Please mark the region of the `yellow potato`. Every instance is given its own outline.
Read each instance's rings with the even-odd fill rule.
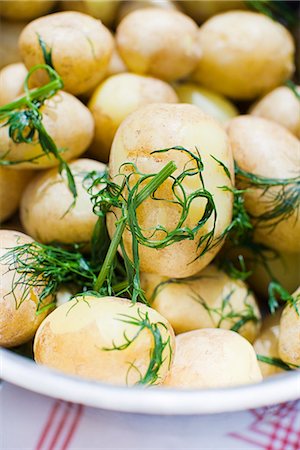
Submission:
[[[201,23],[203,22],[212,16],[222,12],[234,9],[240,10],[245,8],[245,2],[242,0],[235,0],[231,1],[223,0],[186,0],[182,2],[182,4],[185,12],[195,20],[196,22]]]
[[[230,119],[238,115],[239,113],[236,107],[228,100],[224,97],[208,89],[201,87],[194,83],[183,83],[176,86],[175,85],[175,89],[180,101],[180,102],[193,104],[199,107],[204,112],[210,115],[221,122],[226,123]]]
[[[294,305],[290,304],[287,304],[284,309],[280,320],[279,341],[279,354],[281,359],[287,363],[295,365],[300,366],[300,287],[294,292],[293,296],[295,303]]]
[[[57,94],[45,101],[45,103],[40,109],[43,116],[42,122],[48,134],[52,137],[58,149],[63,150],[62,155],[65,160],[69,160],[77,157],[83,153],[89,145],[93,137],[94,125],[92,116],[88,109],[75,97],[63,91],[59,91]],[[53,155],[46,156],[37,140],[32,143],[15,143],[9,136],[9,130],[7,125],[0,129],[0,157],[5,157],[6,160],[14,162],[19,161],[25,161],[15,165],[15,169],[26,169],[28,168],[37,169],[53,167],[59,165],[57,160]],[[32,158],[39,158],[32,162]]]
[[[127,14],[139,9],[143,9],[151,7],[167,9],[174,10],[180,10],[179,2],[175,2],[170,0],[131,0],[127,1],[122,1],[119,8],[117,20],[118,24]]]
[[[233,169],[232,154],[226,134],[222,127],[212,118],[193,105],[179,104],[152,104],[141,108],[127,117],[120,126],[115,136],[111,150],[110,161],[110,174],[116,183],[122,183],[122,177],[118,176],[120,166],[125,162],[134,162],[140,172],[149,174],[158,172],[171,160],[176,163],[177,169],[174,173],[175,177],[183,172],[191,158],[186,152],[175,150],[159,154],[151,154],[154,150],[164,149],[174,146],[181,146],[196,154],[198,148],[204,167],[202,173],[206,190],[212,194],[217,214],[214,236],[211,249],[201,256],[202,245],[198,248],[199,239],[213,230],[213,217],[212,215],[196,234],[195,239],[178,242],[159,250],[143,246],[139,248],[141,271],[172,277],[186,277],[196,274],[212,260],[220,248],[219,238],[231,221],[232,203],[232,194],[220,188],[222,186],[231,186],[231,182],[218,162],[213,159],[212,155],[224,164],[232,175]],[[139,206],[137,215],[140,226],[151,233],[154,226],[162,225],[168,230],[173,230],[182,212],[182,208],[164,200],[174,200],[174,195],[171,189],[172,183],[169,178],[157,191],[157,195],[161,200],[148,199]],[[194,228],[203,215],[207,200],[199,197],[192,201],[184,226]],[[196,171],[195,175],[183,178],[182,185],[187,195],[191,195],[203,186]],[[123,236],[126,253],[131,256],[131,235],[127,229]],[[111,236],[114,232],[115,218],[111,213],[108,217],[108,228]],[[162,232],[156,232],[153,239],[162,239],[166,234]],[[195,167],[194,161],[189,167]],[[128,173],[132,171],[131,167],[127,169]]]
[[[117,12],[119,7],[120,1],[118,0],[63,0],[61,3],[63,10],[78,11],[92,16],[100,20],[107,26],[111,26],[114,24]]]
[[[18,46],[18,42],[20,34],[23,29],[26,25],[26,23],[18,22],[12,22],[1,20],[0,33],[0,69],[10,64],[20,62],[21,58]]]
[[[166,318],[172,326],[176,334],[203,328],[217,328],[230,329],[235,326],[235,330],[251,342],[253,342],[259,332],[261,316],[255,298],[242,281],[230,279],[224,272],[218,270],[216,266],[210,265],[197,275],[189,279],[170,279],[158,275],[141,273],[141,285],[151,306]]]
[[[201,55],[201,49],[198,42],[197,25],[187,16],[177,11],[155,8],[148,8],[135,11],[129,14],[122,20],[117,29],[116,37],[118,49],[122,58],[130,71],[142,74],[147,74],[170,81],[182,78],[188,75],[195,67]],[[180,30],[180,40],[178,34],[176,30]]]
[[[117,129],[123,120],[132,112],[136,110],[140,107],[149,103],[176,103],[178,99],[176,94],[171,86],[165,82],[154,78],[130,73],[126,73],[113,76],[101,83],[92,96],[88,106],[93,115],[95,123],[95,133],[91,148],[93,156],[102,161],[107,162],[109,155],[112,142]]]
[[[109,63],[106,73],[106,77],[110,77],[110,76],[125,72],[129,71],[128,70],[118,51],[116,47],[114,47]]]
[[[262,14],[243,11],[233,11],[214,16],[201,26],[199,32],[200,45],[203,52],[194,75],[194,79],[204,86],[222,94],[237,99],[253,99],[278,86],[292,75],[294,68],[293,62],[295,47],[290,33],[284,26]]]
[[[31,20],[42,15],[47,13],[55,5],[56,1],[50,0],[1,0],[1,4],[0,15],[6,19],[14,21],[23,21]]]
[[[1,279],[0,290],[0,346],[9,347],[20,345],[30,340],[34,335],[38,327],[50,310],[47,310],[40,314],[36,314],[40,296],[44,287],[41,279],[38,286],[32,286],[26,285],[26,276],[25,278],[15,270],[14,257],[10,256],[9,263],[1,258],[13,247],[30,243],[34,241],[30,237],[17,231],[9,230],[0,230],[0,275]],[[50,303],[52,299],[47,297],[40,306],[45,306]],[[26,252],[21,260],[26,261]]]
[[[129,300],[111,297],[98,297],[86,296],[76,298],[58,307],[41,325],[36,335],[34,345],[34,353],[36,362],[61,371],[70,374],[114,384],[130,386],[148,381],[146,384],[162,384],[169,370],[175,348],[174,334],[168,322],[154,310],[142,304],[134,304]],[[156,363],[152,370],[149,365],[155,350],[159,356],[160,362]],[[161,346],[154,337],[153,331],[161,336]],[[126,322],[133,320],[136,324]]]
[[[299,140],[286,129],[275,123],[261,118],[246,115],[231,119],[228,128],[228,133],[235,161],[241,169],[256,175],[272,179],[285,179],[299,176],[300,149]],[[254,222],[256,226],[255,235],[256,240],[281,252],[300,253],[300,229],[299,202],[297,202],[297,185],[289,185],[284,188],[285,196],[281,196],[276,204],[274,198],[281,188],[273,185],[265,194],[262,189],[252,188],[252,184],[250,189],[245,195],[245,207],[254,218]],[[258,217],[275,209],[279,203],[279,210],[283,209],[284,213],[279,212],[275,218],[259,221]],[[293,199],[294,203],[293,208],[287,218],[285,214],[291,205],[290,197],[286,198],[291,188],[295,193]],[[243,187],[243,182],[237,181],[237,187]]]
[[[3,106],[13,101],[14,99],[22,94],[24,90],[23,88],[26,75],[27,75],[27,71],[25,67],[22,63],[15,63],[7,66],[2,69],[0,73],[0,106]]]
[[[15,212],[18,208],[24,190],[29,181],[32,177],[33,173],[32,171],[19,170],[15,170],[12,168],[8,168],[0,166],[0,223],[10,218]]]
[[[247,340],[233,331],[207,328],[208,329],[196,330],[181,334],[176,337],[176,351],[173,365],[171,370],[165,381],[164,385],[168,387],[177,388],[216,388],[237,386],[243,384],[255,383],[261,381],[262,377],[253,347]]]
[[[38,36],[44,41],[48,51],[51,51],[51,59],[54,68],[63,79],[65,90],[76,95],[87,92],[98,84],[105,76],[113,49],[113,39],[108,29],[97,20],[87,15],[76,12],[62,12],[39,18],[27,25],[21,34],[19,41],[20,51],[25,65],[29,69],[37,64],[43,63],[44,59]],[[49,79],[45,71],[41,70],[35,72],[32,77],[32,82],[38,85],[44,85]]]
[[[36,176],[27,187],[22,198],[21,205],[21,221],[27,233],[35,239],[43,243],[59,242],[66,243],[89,243],[93,234],[93,230],[97,220],[97,216],[93,212],[93,207],[88,193],[83,185],[84,178],[88,172],[94,171],[101,172],[105,170],[105,165],[97,161],[86,159],[79,159],[70,163],[70,168],[74,176],[78,195],[75,206],[70,208],[74,199],[69,189],[67,182],[66,177],[59,174],[57,168],[51,169]]]
[[[250,114],[268,119],[278,123],[288,129],[291,133],[295,134],[300,139],[300,102],[295,93],[288,87],[283,86],[275,89],[258,101],[250,110]],[[297,88],[300,96],[300,85]]]

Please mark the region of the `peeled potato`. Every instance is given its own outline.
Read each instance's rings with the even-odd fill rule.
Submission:
[[[179,2],[175,2],[170,0],[131,0],[127,1],[121,1],[120,7],[118,13],[118,23],[128,14],[134,11],[139,9],[143,9],[152,7],[165,9],[176,10],[180,10]]]
[[[34,335],[38,327],[46,316],[49,310],[36,314],[40,296],[45,285],[40,279],[38,286],[31,286],[26,285],[26,278],[16,272],[14,257],[11,255],[9,264],[3,263],[7,261],[0,260],[0,274],[1,278],[0,291],[0,346],[7,347],[12,347],[23,344],[31,339]],[[34,242],[30,237],[17,231],[9,230],[0,230],[0,259],[13,247]],[[47,297],[43,301],[41,306],[45,306],[51,302],[51,298]],[[26,252],[21,260],[26,261]]]
[[[13,101],[16,97],[20,96],[23,92],[25,78],[27,74],[27,71],[25,67],[22,63],[15,63],[7,66],[2,69],[0,73],[0,106],[3,106]]]
[[[200,153],[204,167],[202,174],[206,189],[213,195],[217,216],[214,237],[209,251],[200,257],[202,246],[198,247],[199,238],[213,230],[213,217],[198,231],[194,240],[185,240],[160,249],[154,249],[141,245],[139,251],[140,267],[141,271],[171,277],[186,277],[196,274],[210,262],[221,247],[219,238],[231,221],[232,201],[231,193],[220,188],[222,186],[231,186],[231,182],[221,165],[213,159],[212,155],[224,164],[232,175],[233,169],[233,161],[230,147],[225,131],[214,119],[206,115],[197,106],[182,104],[152,104],[141,108],[127,117],[120,126],[115,136],[111,150],[110,161],[110,175],[116,183],[122,183],[122,177],[118,176],[120,166],[125,162],[134,162],[141,173],[149,174],[158,172],[171,160],[176,163],[177,169],[173,174],[177,176],[183,172],[191,158],[187,153],[175,150],[159,154],[151,154],[154,150],[164,149],[174,146],[181,146],[196,154],[195,145]],[[148,199],[139,206],[137,215],[140,227],[151,234],[154,226],[162,225],[168,230],[173,230],[183,210],[169,201]],[[192,200],[187,218],[184,225],[193,228],[204,214],[206,200],[202,198]],[[187,195],[191,194],[202,187],[198,173],[197,173],[184,179],[182,185]],[[161,199],[174,200],[172,189],[172,182],[169,178],[157,191],[156,196]],[[122,236],[127,255],[132,255],[130,231],[126,230]],[[107,222],[110,235],[113,235],[115,227],[115,216],[109,213]],[[166,235],[162,232],[156,232],[152,239],[160,239]],[[127,167],[127,172],[131,172],[132,168]]]
[[[63,10],[78,11],[87,14],[101,20],[105,26],[112,26],[115,20],[117,12],[119,7],[120,1],[118,0],[63,0],[61,3]]]
[[[176,337],[176,351],[173,365],[171,371],[165,381],[164,385],[168,387],[179,388],[217,388],[234,386],[258,382],[262,380],[262,376],[258,364],[255,352],[251,344],[244,338],[232,331],[219,329],[210,329],[209,328],[181,334]]]
[[[12,22],[1,20],[0,33],[0,43],[1,41],[0,50],[0,69],[10,64],[20,62],[21,58],[18,46],[18,40],[21,32],[26,25],[26,23],[18,22]]]
[[[76,298],[58,307],[41,325],[36,335],[34,343],[34,354],[36,362],[66,373],[100,381],[119,385],[150,384],[162,384],[169,370],[175,348],[174,335],[172,329],[166,320],[155,311],[143,304],[134,304],[129,300],[111,297],[100,297],[85,296]],[[160,355],[159,366],[155,375],[149,366],[154,350]],[[158,344],[154,339],[151,329],[160,334],[162,342]],[[146,321],[148,327],[143,327],[142,321]]]
[[[109,77],[120,73],[127,72],[128,70],[118,51],[116,47],[113,50],[106,73],[106,77]]]
[[[47,13],[54,6],[56,2],[52,0],[5,0],[1,0],[1,4],[0,15],[6,19],[12,20],[14,21],[19,20],[23,21],[31,20],[42,15]]]
[[[25,66],[29,69],[38,64],[44,63],[44,59],[38,36],[43,40],[47,48],[51,53],[51,59],[54,68],[63,79],[65,90],[76,95],[87,92],[98,84],[105,76],[113,49],[113,39],[108,29],[97,20],[87,15],[76,12],[62,12],[39,18],[27,25],[21,34],[19,42],[20,50]],[[37,85],[42,85],[50,81],[46,71],[40,70],[34,73],[31,81]]]
[[[32,171],[19,170],[15,170],[11,168],[0,167],[0,223],[10,218],[16,211],[18,209],[22,194],[26,186],[33,175]]]
[[[275,123],[261,118],[246,115],[237,117],[231,120],[228,127],[228,133],[236,163],[242,170],[271,179],[284,179],[298,177],[300,168],[300,149],[299,140],[286,129]],[[300,229],[299,204],[294,194],[294,205],[293,210],[287,218],[283,212],[273,219],[260,221],[258,217],[274,208],[274,196],[280,191],[280,187],[274,186],[264,193],[262,189],[251,188],[245,195],[245,207],[254,218],[255,230],[255,239],[272,248],[281,252],[300,253]],[[290,207],[290,199],[280,198],[279,203],[285,212]],[[286,186],[283,191],[288,193],[292,186]],[[237,187],[243,187],[242,182],[237,181]],[[297,188],[294,184],[293,189],[297,193]]]
[[[112,142],[117,129],[123,120],[132,112],[136,110],[140,107],[149,103],[176,103],[178,99],[172,87],[165,82],[154,78],[130,73],[126,73],[113,76],[101,83],[92,96],[88,106],[93,115],[95,123],[95,133],[91,148],[93,156],[102,161],[106,162],[108,159]]]
[[[118,49],[122,58],[130,71],[141,74],[148,74],[169,81],[177,80],[186,76],[194,69],[201,55],[201,49],[198,42],[197,25],[187,16],[177,11],[155,8],[148,8],[135,11],[127,15],[120,23],[117,29],[116,37]],[[180,39],[178,39],[178,34],[175,30],[180,30]]]
[[[56,144],[57,148],[63,150],[61,154],[66,161],[77,157],[83,153],[89,145],[93,137],[94,125],[92,116],[88,109],[75,97],[60,90],[57,94],[45,101],[44,105],[40,109],[43,117],[42,122],[46,130]],[[37,169],[53,167],[58,165],[57,159],[52,155],[45,155],[41,147],[36,138],[33,143],[15,143],[9,136],[9,126],[0,127],[0,157],[4,157],[8,161],[14,162],[23,161],[13,166],[17,169]],[[36,157],[35,161],[30,161]]]
[[[51,169],[36,176],[27,187],[22,198],[21,207],[21,220],[25,230],[31,236],[40,242],[45,243],[57,242],[68,243],[89,243],[92,237],[94,227],[98,218],[93,212],[93,207],[88,193],[83,184],[86,174],[93,171],[102,172],[105,170],[105,165],[97,161],[86,159],[79,159],[70,163],[70,168],[74,177],[78,195],[75,205],[71,208],[72,203],[74,199],[68,187],[67,181],[65,176],[60,175],[57,168]]]
[[[232,11],[212,17],[200,27],[199,34],[200,45],[203,52],[194,75],[194,79],[204,86],[222,94],[237,99],[253,99],[280,85],[293,74],[294,68],[293,60],[295,49],[294,43],[291,35],[285,27],[265,15],[257,13],[244,11]]]
[[[213,265],[209,265],[197,275],[189,279],[172,279],[152,274],[141,274],[141,285],[151,306],[168,320],[177,334],[204,328],[219,328],[230,329],[236,326],[239,333],[251,342],[256,338],[260,327],[260,313],[255,298],[242,281],[229,278],[226,274]],[[242,324],[244,317],[247,320]]]
[[[300,288],[298,288],[293,295],[295,301],[295,305],[287,304],[284,309],[280,320],[279,341],[279,354],[282,360],[289,364],[300,366]]]
[[[289,87],[281,86],[270,92],[261,99],[251,108],[250,113],[252,115],[265,118],[274,121],[288,129],[293,134],[300,138],[300,100],[296,96],[296,95]],[[297,87],[300,96],[300,86]]]

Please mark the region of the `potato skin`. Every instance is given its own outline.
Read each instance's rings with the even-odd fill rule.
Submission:
[[[271,120],[281,125],[286,128],[297,137],[300,138],[300,102],[293,91],[289,87],[281,86],[268,93],[253,106],[250,110],[250,114],[256,116]],[[296,87],[300,95],[300,86]]]
[[[59,91],[54,96],[47,100],[40,109],[43,116],[42,122],[46,130],[54,141],[58,149],[66,149],[62,154],[63,158],[68,161],[81,155],[88,147],[93,137],[94,125],[92,116],[88,109],[75,97],[63,91]],[[31,144],[23,143],[14,143],[8,133],[8,126],[0,128],[0,158],[5,155],[5,159],[12,162],[25,161],[21,163],[15,164],[14,169],[37,169],[53,167],[58,165],[57,159],[51,155],[45,155],[40,157],[33,162],[30,162],[31,159],[44,154],[41,146],[35,142]]]
[[[141,108],[127,117],[120,126],[115,136],[111,151],[109,168],[111,177],[118,183],[122,182],[118,176],[119,168],[125,161],[134,162],[142,173],[156,173],[164,167],[170,160],[174,161],[178,169],[174,172],[175,176],[181,174],[186,164],[191,159],[185,153],[177,151],[150,155],[153,151],[174,146],[181,146],[195,153],[195,145],[199,150],[204,165],[204,169],[202,173],[206,189],[213,194],[218,217],[216,222],[215,237],[219,237],[231,221],[232,201],[231,193],[218,188],[218,186],[232,186],[223,169],[210,155],[213,155],[227,166],[233,180],[233,162],[231,150],[224,130],[214,119],[206,115],[198,108],[192,105],[180,104],[152,104]],[[209,264],[220,248],[219,244],[194,261],[199,254],[198,239],[212,229],[212,223],[210,218],[206,225],[201,228],[194,240],[186,240],[158,250],[143,246],[139,248],[140,267],[142,272],[155,273],[170,277],[185,277],[193,275]],[[141,228],[148,228],[159,224],[164,225],[168,230],[173,229],[178,220],[181,210],[175,205],[158,200],[146,199],[138,209],[138,218]],[[205,201],[199,199],[192,202],[186,222],[186,226],[194,226],[203,214]],[[171,199],[173,195],[171,189],[171,181],[167,180],[157,191],[160,198]],[[191,193],[200,187],[199,177],[190,177],[183,184],[187,193]],[[126,230],[123,236],[126,253],[131,256],[131,234]],[[108,229],[111,235],[115,232],[115,218],[111,213],[107,218]]]
[[[125,73],[110,77],[100,84],[93,94],[88,105],[90,110],[93,115],[95,123],[95,133],[91,148],[91,154],[104,162],[108,161],[111,145],[115,134],[122,121],[132,112],[136,110],[140,107],[149,103],[176,103],[178,100],[176,93],[170,85],[161,80],[150,77],[129,73]]]
[[[287,363],[292,365],[300,366],[300,316],[297,312],[294,306],[287,304],[284,309],[280,320],[279,343],[279,354],[281,359]],[[294,292],[293,296],[295,300],[298,311],[300,311],[300,287]]]
[[[176,388],[217,388],[234,386],[259,382],[262,378],[253,347],[247,340],[236,333],[228,330],[207,328],[207,329],[196,330],[181,334],[176,337],[176,351],[173,365],[171,370],[164,383],[164,386]]]
[[[151,303],[151,307],[155,309],[169,321],[176,334],[204,328],[216,328],[229,329],[241,320],[241,316],[235,317],[228,316],[232,312],[245,315],[251,310],[257,319],[246,322],[237,332],[243,336],[252,343],[259,332],[261,316],[254,296],[243,282],[229,278],[226,274],[213,265],[209,265],[198,274],[191,279],[182,280],[170,280],[170,283],[162,285],[158,288],[159,284],[168,281],[168,278],[152,274],[141,273],[141,284],[147,299]],[[229,299],[226,307],[222,308],[222,303]],[[205,307],[201,302],[205,302]]]
[[[22,94],[24,90],[23,88],[26,75],[27,75],[27,70],[22,63],[15,63],[7,66],[2,69],[0,73],[0,106],[3,106],[13,101],[14,99]]]
[[[55,69],[63,79],[65,90],[75,95],[83,94],[94,87],[104,78],[113,49],[113,39],[108,29],[97,20],[87,15],[76,12],[61,12],[39,18],[27,25],[21,34],[19,41],[20,52],[25,65],[29,69],[35,65],[45,63],[37,35],[38,33],[52,53],[52,62]],[[44,85],[49,79],[45,71],[41,70],[34,73],[31,81],[37,85]]]
[[[295,178],[299,173],[300,148],[298,139],[287,130],[276,123],[257,117],[246,115],[237,117],[231,120],[228,126],[228,133],[235,161],[241,169],[254,174],[269,178]],[[281,252],[300,253],[300,242],[298,238],[300,231],[300,218],[297,213],[298,207],[288,219],[284,218],[275,226],[271,226],[274,221],[263,222],[261,226],[258,222],[255,232],[255,239],[272,248]],[[278,191],[278,187],[273,187],[262,197],[262,189],[251,189],[245,196],[245,207],[254,216],[259,216],[270,209],[270,196]],[[243,186],[237,179],[237,187]]]
[[[28,21],[47,13],[55,4],[56,2],[52,0],[24,0],[20,1],[10,0],[1,0],[1,6],[0,15],[6,19],[16,21],[16,20],[20,21]]]
[[[15,212],[18,208],[20,203],[21,197],[26,186],[29,182],[33,175],[33,172],[29,170],[15,170],[12,168],[0,167],[0,223],[5,221],[11,217]]]
[[[201,55],[201,50],[198,41],[197,26],[191,18],[177,11],[168,10],[160,8],[147,8],[134,11],[126,15],[117,28],[116,37],[118,49],[122,58],[130,70],[136,73],[143,74],[148,74],[169,81],[177,80],[186,76],[194,69]],[[180,40],[177,34],[174,30],[180,30]]]
[[[20,284],[15,286],[13,285],[18,281],[19,277],[15,270],[9,270],[9,266],[0,261],[0,275],[1,279],[0,290],[0,346],[7,347],[13,347],[27,342],[33,337],[38,327],[49,312],[48,310],[36,316],[36,313],[39,297],[44,287],[41,282],[39,287],[31,287],[24,296],[24,285]],[[0,253],[0,257],[7,253],[10,248],[21,245],[34,242],[29,236],[17,231],[0,229],[0,240],[1,244]],[[42,306],[49,304],[52,299],[48,296],[43,302]],[[14,287],[14,293],[11,292]]]
[[[70,374],[114,384],[131,386],[139,382],[141,375],[144,376],[149,364],[149,356],[154,347],[153,336],[148,328],[140,332],[138,338],[125,349],[108,351],[105,349],[111,349],[114,345],[119,346],[125,343],[125,333],[128,339],[132,339],[141,327],[128,324],[122,321],[122,313],[138,319],[139,312],[143,317],[146,313],[152,325],[157,323],[164,343],[168,340],[170,345],[166,345],[163,354],[164,361],[159,370],[159,377],[158,384],[163,382],[168,372],[174,350],[175,341],[173,332],[167,321],[155,311],[143,304],[134,304],[129,300],[111,297],[98,297],[87,296],[83,298],[78,297],[60,306],[43,322],[36,335],[34,343],[34,353],[36,362],[61,371]],[[130,363],[134,363],[139,370],[130,370]]]
[[[79,159],[70,163],[70,168],[75,178],[78,196],[74,208],[70,208],[74,199],[67,185],[66,177],[59,174],[58,169],[54,168],[37,175],[27,187],[22,198],[21,207],[21,220],[25,230],[31,236],[40,242],[45,243],[57,242],[68,243],[89,243],[98,217],[93,212],[93,207],[89,195],[83,185],[83,179],[87,172],[94,171],[100,172],[105,170],[105,165],[97,161],[86,159]]]
[[[245,11],[232,11],[211,17],[199,30],[199,39],[203,54],[192,77],[204,86],[231,98],[238,99],[253,99],[280,85],[291,76],[294,70],[293,60],[295,49],[293,39],[285,27],[262,14]]]

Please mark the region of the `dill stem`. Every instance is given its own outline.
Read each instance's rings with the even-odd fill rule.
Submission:
[[[104,261],[97,279],[94,286],[95,291],[99,291],[103,285],[114,261],[115,256],[117,252],[118,247],[121,241],[123,233],[126,227],[126,223],[127,217],[123,215],[118,222],[115,233],[109,247]],[[136,202],[136,209],[147,198],[154,192],[155,192],[160,185],[177,169],[176,164],[171,160],[161,171],[156,174],[153,178],[137,195],[135,200]]]

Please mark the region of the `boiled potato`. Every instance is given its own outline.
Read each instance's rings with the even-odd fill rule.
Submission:
[[[34,343],[34,353],[36,362],[72,375],[78,375],[83,377],[120,385],[149,384],[162,384],[169,370],[175,348],[174,335],[172,329],[166,320],[154,310],[142,304],[134,304],[129,300],[111,297],[100,297],[85,296],[76,298],[60,306],[50,314],[40,327],[36,335]],[[158,367],[150,368],[150,363],[154,350],[158,356]],[[160,334],[162,342],[158,343],[154,338],[153,331]]]
[[[178,100],[176,94],[171,86],[165,82],[154,78],[130,73],[125,73],[110,77],[100,84],[92,96],[88,106],[93,115],[95,123],[95,134],[91,149],[93,156],[102,161],[108,161],[109,154],[112,142],[117,129],[123,120],[132,112],[136,110],[141,106],[150,103],[176,103]]]
[[[293,91],[289,87],[282,86],[273,90],[261,99],[251,108],[250,113],[252,115],[262,117],[278,123],[288,129],[291,133],[295,134],[300,139],[300,102]],[[300,96],[300,85],[297,88]]]
[[[168,320],[177,334],[203,328],[219,328],[229,329],[237,325],[235,330],[251,342],[256,338],[260,327],[260,313],[254,297],[242,281],[229,278],[226,274],[213,265],[209,265],[197,275],[189,279],[172,279],[152,274],[141,274],[141,285],[151,306]]]
[[[0,73],[0,106],[3,106],[13,101],[16,97],[20,96],[23,92],[25,78],[27,74],[27,71],[25,67],[22,63],[15,63],[7,66],[2,69]]]
[[[255,350],[257,354],[270,358],[279,358],[278,344],[280,316],[282,311],[278,310],[274,315],[269,315],[263,322],[263,327],[261,333],[255,341],[253,345]],[[275,365],[266,363],[264,362],[258,361],[262,374],[264,378],[283,371],[284,370]]]
[[[113,49],[113,39],[108,29],[97,20],[87,15],[76,12],[62,12],[39,18],[27,25],[21,34],[19,42],[21,55],[25,65],[29,69],[37,64],[43,63],[44,59],[41,47],[39,43],[38,35],[42,38],[49,51],[51,51],[51,59],[54,68],[63,79],[65,90],[76,95],[85,93],[97,85],[105,75]],[[45,84],[49,79],[48,75],[43,69],[33,73],[32,82],[41,85]]]
[[[296,305],[287,304],[284,309],[280,320],[279,341],[279,354],[282,360],[289,364],[300,366],[300,287],[294,292],[293,297]]]
[[[187,16],[177,11],[155,8],[148,8],[135,11],[129,14],[122,20],[117,29],[116,37],[118,49],[122,58],[130,71],[142,74],[147,74],[170,81],[182,78],[188,75],[195,67],[201,55],[201,49],[199,45],[197,31],[197,25]],[[178,39],[178,33],[174,30],[180,30],[180,39]]]
[[[206,190],[212,194],[217,214],[213,241],[208,252],[200,257],[202,246],[198,247],[199,239],[214,229],[212,215],[196,234],[195,239],[176,242],[162,249],[154,249],[140,245],[139,252],[141,271],[171,277],[186,277],[196,274],[210,262],[219,250],[221,245],[219,238],[231,221],[232,203],[232,194],[220,186],[231,186],[231,182],[218,162],[213,159],[212,155],[224,164],[232,175],[233,169],[233,161],[230,147],[225,131],[214,119],[206,115],[197,106],[182,104],[152,104],[141,108],[127,117],[120,126],[113,141],[110,158],[110,175],[116,183],[121,183],[123,178],[118,175],[120,166],[126,161],[135,163],[139,171],[146,174],[157,173],[171,160],[176,163],[177,169],[173,175],[181,175],[190,161],[190,167],[196,167],[190,156],[186,152],[174,150],[159,154],[151,154],[154,150],[164,149],[174,146],[182,146],[196,155],[195,145],[200,153],[204,167],[202,174]],[[153,237],[153,228],[161,224],[168,230],[173,230],[182,212],[182,208],[169,201],[174,199],[171,179],[169,179],[158,188],[156,195],[161,200],[149,198],[139,206],[137,215],[140,227],[155,240],[165,238],[165,232],[157,231]],[[207,201],[199,197],[192,200],[184,226],[193,228],[203,216]],[[192,176],[185,177],[182,183],[186,195],[191,195],[203,186],[197,173]],[[127,229],[122,236],[127,255],[131,255],[131,236]],[[115,217],[110,213],[107,220],[110,235],[114,234],[115,224]],[[127,166],[127,172],[132,172],[132,168]]]
[[[0,33],[0,69],[10,64],[20,62],[21,58],[18,46],[18,42],[20,34],[24,27],[25,27],[26,23],[12,22],[1,20]]]
[[[238,115],[239,113],[236,107],[228,100],[224,97],[208,89],[201,87],[194,83],[184,83],[176,85],[175,89],[181,103],[190,103],[195,105],[199,107],[204,112],[210,115],[221,122],[226,123],[230,119]]]
[[[262,380],[262,376],[258,364],[254,350],[251,344],[244,338],[232,331],[220,329],[208,329],[196,330],[181,334],[176,337],[176,351],[173,365],[171,370],[165,381],[164,385],[168,387],[179,388],[217,388],[234,386],[258,382]]]
[[[118,0],[63,0],[61,3],[62,8],[65,10],[78,11],[92,16],[102,21],[104,25],[108,26],[112,26],[115,20],[117,12],[119,7],[120,1]]]
[[[200,45],[203,52],[202,56],[198,63],[197,68],[194,74],[194,79],[204,86],[222,94],[237,99],[253,99],[278,86],[292,75],[294,68],[293,60],[295,48],[292,37],[286,28],[263,14],[243,11],[232,11],[212,17],[200,27],[199,34]]]
[[[20,201],[24,190],[30,179],[32,178],[33,172],[29,170],[15,170],[12,168],[8,168],[0,166],[0,223],[8,219],[15,213],[19,206]]]
[[[106,73],[106,77],[110,77],[110,76],[125,72],[129,71],[128,70],[118,51],[116,47],[114,47],[109,63]]]
[[[17,273],[16,268],[16,262],[13,255],[7,261],[3,256],[15,246],[19,246],[33,242],[30,237],[17,231],[1,229],[0,232],[0,274],[1,278],[0,291],[0,346],[9,347],[20,345],[30,340],[34,335],[38,327],[46,316],[49,310],[36,314],[40,296],[45,285],[41,279],[36,286],[32,286],[26,284],[26,276]],[[50,303],[52,299],[47,297],[40,306],[45,306]],[[22,258],[22,262],[26,261],[27,256],[25,252]]]
[[[55,95],[48,99],[40,109],[43,117],[42,122],[46,130],[52,138],[58,149],[63,150],[62,155],[65,160],[69,160],[77,157],[85,151],[89,145],[93,137],[94,128],[93,117],[87,108],[75,97],[63,91],[59,91]],[[53,167],[58,165],[57,159],[52,155],[45,155],[41,147],[36,138],[33,143],[15,143],[9,136],[9,126],[0,127],[0,157],[5,157],[6,160],[13,162],[22,161],[14,166],[17,170],[27,168],[37,169]],[[34,158],[38,158],[34,161],[30,161]]]
[[[293,178],[299,175],[300,149],[299,140],[286,129],[275,123],[261,118],[246,115],[237,117],[231,120],[228,127],[228,134],[236,163],[241,169],[252,174],[276,180],[280,179]],[[300,253],[300,218],[298,213],[299,205],[296,193],[293,197],[294,205],[291,214],[287,217],[285,216],[286,210],[291,208],[291,199],[280,196],[279,201],[280,206],[278,216],[269,220],[259,220],[259,216],[273,210],[275,206],[278,208],[275,198],[276,193],[280,192],[280,187],[274,186],[264,193],[262,189],[257,189],[250,183],[251,188],[245,195],[245,207],[254,218],[256,240],[274,249],[283,252]],[[297,185],[284,187],[285,196],[292,189],[297,193]],[[243,187],[243,182],[237,179],[237,187]]]
[[[6,19],[17,21],[24,21],[31,20],[42,15],[47,13],[54,6],[56,2],[52,0],[1,0],[1,4],[0,15]]]
[[[80,159],[72,162],[69,165],[74,177],[78,195],[75,206],[71,207],[73,198],[64,175],[59,174],[58,169],[54,168],[37,175],[27,187],[22,198],[21,205],[21,221],[27,233],[35,239],[43,243],[59,242],[66,243],[88,243],[91,239],[94,227],[98,218],[93,212],[93,207],[88,193],[84,185],[84,178],[86,174],[93,171],[100,172],[105,171],[105,165],[97,161],[86,159]]]
[[[167,9],[174,10],[180,10],[178,2],[174,2],[170,0],[130,0],[128,1],[122,1],[118,13],[118,18],[117,16],[118,23],[128,14],[134,11],[139,9],[143,9],[151,7]]]

